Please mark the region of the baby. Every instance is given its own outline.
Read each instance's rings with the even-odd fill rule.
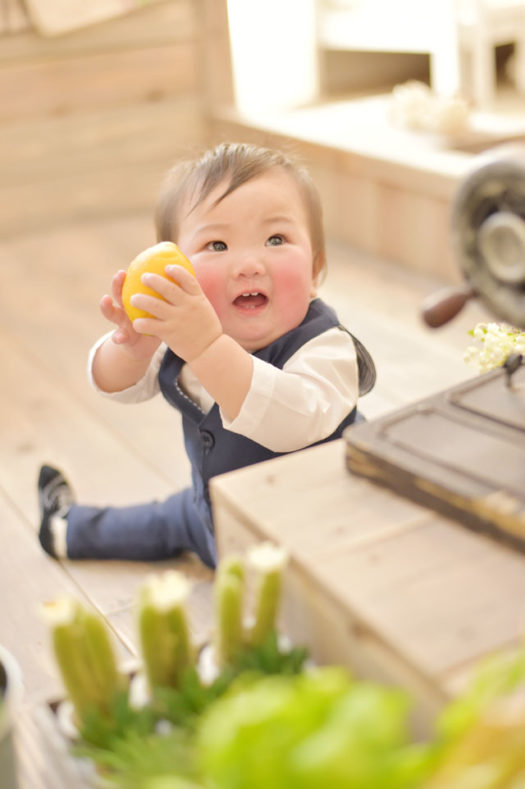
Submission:
[[[141,280],[163,298],[137,293],[131,303],[153,316],[130,321],[121,305],[125,271],[115,273],[111,294],[101,298],[101,312],[116,328],[97,342],[90,355],[91,384],[103,395],[122,402],[139,402],[160,393],[182,416],[185,446],[192,468],[192,485],[162,501],[124,507],[96,507],[76,504],[69,484],[60,471],[48,465],[41,468],[38,483],[41,522],[38,536],[43,547],[52,557],[157,560],[193,550],[207,566],[215,567],[217,557],[208,480],[219,474],[340,437],[345,428],[361,417],[357,410],[357,398],[375,385],[375,366],[364,346],[340,324],[335,312],[316,295],[326,262],[322,215],[318,193],[306,170],[278,151],[245,144],[224,143],[195,160],[178,163],[168,175],[156,209],[157,240],[174,241],[193,264],[195,277],[180,266],[166,266],[167,277],[145,273]]]

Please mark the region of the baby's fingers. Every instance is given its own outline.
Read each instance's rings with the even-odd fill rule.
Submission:
[[[123,308],[115,304],[113,298],[106,294],[102,298],[99,304],[102,315],[109,321],[118,325],[125,321],[125,314]]]
[[[125,278],[126,278],[126,271],[120,269],[114,276],[112,282],[112,293],[114,301],[122,307],[122,290]]]
[[[188,293],[194,295],[200,292],[200,286],[195,276],[188,271],[182,266],[170,264],[165,269],[165,273],[180,287]]]

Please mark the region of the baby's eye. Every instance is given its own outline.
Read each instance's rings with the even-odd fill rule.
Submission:
[[[220,252],[227,250],[227,245],[225,242],[218,240],[207,243],[205,248],[211,250],[209,251]]]
[[[273,234],[275,235],[270,236],[266,243],[270,246],[276,246],[284,244],[285,239],[283,235],[277,234]]]

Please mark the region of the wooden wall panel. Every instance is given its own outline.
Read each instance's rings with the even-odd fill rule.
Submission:
[[[182,155],[195,148],[204,146],[207,130],[199,100],[191,96],[184,99],[131,105],[50,119],[40,118],[29,124],[19,123],[0,126],[0,236],[41,229],[75,219],[112,215],[140,210],[152,214],[154,202],[166,170]]]
[[[195,39],[200,33],[194,6],[187,0],[167,0],[154,6],[145,5],[134,13],[58,36],[39,36],[33,28],[17,34],[3,37],[0,49],[0,64],[47,57],[63,57],[69,54],[74,55],[135,48],[155,44],[161,46],[182,40]],[[200,0],[196,0],[197,7]]]
[[[195,48],[192,42],[184,42],[166,46],[135,49],[32,61],[23,63],[4,64],[0,71],[0,93],[2,100],[0,107],[0,120],[7,121],[17,118],[25,118],[29,121],[35,117],[50,115],[64,115],[74,112],[88,112],[95,108],[112,107],[132,102],[196,92],[199,83]]]
[[[378,199],[377,246],[375,251],[380,255],[401,262],[411,268],[440,278],[444,280],[460,282],[461,278],[457,266],[453,264],[450,243],[450,221],[449,217],[450,205],[428,194],[417,193],[387,184],[382,184],[378,190]]]
[[[140,210],[151,212],[164,173],[180,155],[202,149],[208,139],[209,94],[205,86],[212,73],[224,94],[228,83],[227,33],[225,7],[202,0],[166,0],[113,20],[60,36],[44,37],[30,30],[2,38],[0,50],[0,193],[0,234],[9,236],[79,219]],[[205,47],[205,38],[216,33],[222,46]]]

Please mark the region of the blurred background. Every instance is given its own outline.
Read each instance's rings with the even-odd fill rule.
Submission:
[[[511,0],[252,0],[68,0],[0,0],[0,233],[2,237],[38,230],[69,221],[151,209],[162,175],[178,156],[226,137],[253,137],[294,147],[313,169],[323,194],[328,232],[365,250],[448,278],[454,276],[444,238],[450,194],[474,153],[502,138],[523,134],[525,69],[522,45],[525,38],[525,4]],[[394,86],[418,81],[444,102],[458,95],[465,104],[424,127],[418,95],[392,102]]]

